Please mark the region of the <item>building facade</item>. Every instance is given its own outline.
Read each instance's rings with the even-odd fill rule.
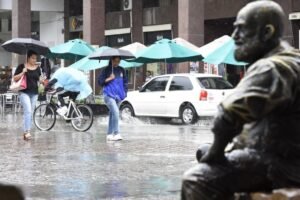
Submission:
[[[93,45],[102,46],[120,47],[134,42],[138,42],[149,45],[158,40],[164,38],[173,38],[180,37],[189,41],[197,46],[201,46],[225,34],[230,35],[233,30],[233,23],[238,10],[251,0],[0,0],[0,10],[4,11],[0,13],[1,23],[0,40],[4,41],[12,37],[29,36],[35,37],[47,43],[50,47],[67,40],[77,38],[82,38]],[[284,38],[297,48],[299,48],[300,26],[300,0],[276,0],[284,9],[286,14]],[[149,64],[134,70],[129,70],[130,87],[133,87],[135,80],[138,87],[145,81],[146,71],[150,71],[154,74],[160,74],[165,72],[164,66],[157,64]],[[175,65],[171,64],[167,66],[167,73],[174,73],[189,72],[190,64],[187,63]],[[12,63],[20,61],[2,50],[0,52],[0,65],[8,65]],[[91,72],[90,79],[95,90],[100,91],[95,83],[99,72],[98,70],[95,72]]]
[[[19,37],[30,37],[41,40],[51,46],[64,42],[64,2],[61,0],[0,0],[0,44],[12,38]],[[19,63],[24,62],[25,57],[9,53],[0,48],[0,92],[5,92],[9,86],[12,73],[12,68],[17,66]]]

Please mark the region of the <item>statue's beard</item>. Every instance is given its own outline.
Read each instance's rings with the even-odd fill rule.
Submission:
[[[262,49],[262,44],[260,41],[256,40],[253,40],[246,42],[243,44],[237,45],[235,50],[234,55],[236,60],[239,61],[250,63],[252,63],[262,57],[261,55],[263,55],[261,51]]]

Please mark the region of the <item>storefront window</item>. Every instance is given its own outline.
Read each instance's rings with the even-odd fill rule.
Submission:
[[[7,91],[9,86],[11,83],[12,69],[11,62],[12,58],[10,53],[6,51],[2,48],[0,48],[0,93],[3,93]],[[0,21],[0,27],[1,25],[0,32],[0,42],[3,43],[6,41],[11,39],[11,11],[3,11],[1,12]]]
[[[38,40],[40,40],[40,13],[37,11],[33,11],[35,12],[31,12],[31,38]]]
[[[0,93],[3,93],[7,91],[9,86],[11,82],[12,72],[12,70],[10,66],[0,66]]]
[[[143,8],[146,8],[159,7],[159,0],[143,0]]]
[[[121,0],[105,0],[105,11],[106,13],[111,12],[115,12],[124,10],[123,9],[123,1]]]
[[[83,9],[82,4],[83,6],[83,0],[70,0],[70,4],[68,5],[70,5],[69,10],[70,8],[70,16],[78,16],[83,14]]]
[[[171,0],[143,0],[143,8],[147,8],[160,7],[169,6],[171,4]]]

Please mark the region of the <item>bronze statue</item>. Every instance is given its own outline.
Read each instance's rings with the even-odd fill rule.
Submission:
[[[233,35],[236,45],[235,56],[237,60],[250,63],[247,73],[233,93],[226,98],[219,106],[219,110],[212,129],[214,136],[213,144],[209,147],[205,146],[200,147],[197,153],[199,164],[185,173],[182,186],[182,200],[225,200],[232,199],[235,192],[267,191],[284,187],[300,187],[300,52],[294,49],[281,39],[283,31],[284,12],[278,4],[272,1],[263,0],[249,3],[239,12],[234,24],[235,28]],[[232,150],[224,153],[227,145],[232,142],[233,146]]]

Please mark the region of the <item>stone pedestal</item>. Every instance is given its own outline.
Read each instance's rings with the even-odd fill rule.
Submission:
[[[239,194],[236,195],[236,200],[300,200],[300,189],[278,189],[280,190],[275,190],[271,193],[260,193],[260,192],[248,194],[247,195]]]

